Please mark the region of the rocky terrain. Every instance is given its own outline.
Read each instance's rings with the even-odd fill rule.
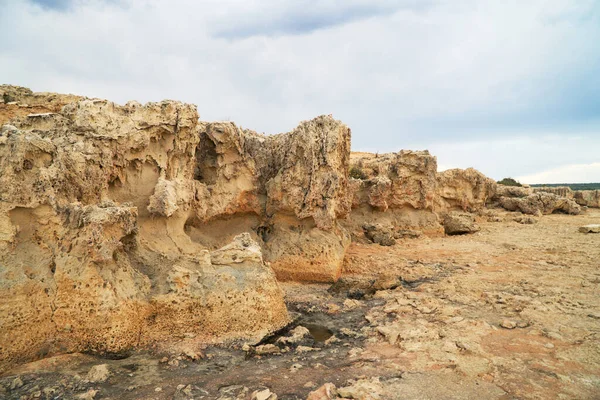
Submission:
[[[600,391],[598,340],[600,237],[592,225],[600,222],[596,193],[504,187],[473,169],[438,172],[436,158],[423,150],[384,154],[350,153],[350,128],[328,115],[305,121],[289,133],[265,136],[227,122],[201,122],[195,106],[174,101],[119,105],[105,100],[35,92],[24,88],[0,85],[0,373],[0,398],[158,398],[284,399],[491,398],[594,398]]]

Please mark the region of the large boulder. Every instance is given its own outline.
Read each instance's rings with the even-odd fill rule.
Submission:
[[[444,230],[447,235],[459,235],[477,232],[481,229],[479,227],[476,223],[475,218],[472,214],[460,212],[450,212],[444,216],[443,220]]]
[[[575,201],[551,193],[543,192],[539,192],[525,197],[502,197],[498,200],[500,206],[509,211],[519,211],[525,214],[536,215],[545,215],[555,213],[562,213],[576,215],[581,212],[581,207]]]

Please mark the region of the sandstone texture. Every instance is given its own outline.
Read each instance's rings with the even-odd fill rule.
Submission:
[[[350,159],[350,168],[349,195],[352,211],[343,224],[352,233],[354,238],[362,237],[362,227],[366,224],[381,224],[399,229],[414,229],[432,232],[440,231],[439,219],[434,209],[435,205],[437,164],[436,158],[427,151],[413,151],[403,150],[397,153],[376,154],[368,153],[352,153]]]
[[[332,117],[323,116],[303,123],[291,133],[269,136],[259,135],[252,131],[243,131],[232,123],[200,123],[200,143],[195,155],[198,161],[195,173],[196,180],[205,184],[205,190],[198,195],[194,215],[187,222],[191,237],[208,247],[218,243],[237,231],[250,231],[261,244],[267,261],[281,280],[334,281],[339,277],[344,254],[350,237],[337,221],[351,211],[348,199],[348,167],[350,148],[350,129]]]
[[[404,150],[397,153],[378,154],[364,153],[352,153],[350,165],[350,189],[352,200],[352,211],[345,226],[352,232],[356,232],[356,227],[375,224],[390,226],[397,230],[418,230],[432,233],[441,231],[440,221],[448,212],[455,211],[475,212],[482,209],[496,194],[497,183],[471,168],[465,170],[455,169],[437,173],[437,159],[426,151],[408,151]]]
[[[437,205],[436,210],[459,210],[471,212],[483,209],[487,202],[495,196],[497,185],[494,181],[473,168],[463,169],[453,169],[444,171],[437,175],[437,194],[436,199]]]
[[[558,187],[537,187],[533,188],[533,192],[536,193],[544,192],[545,193],[550,193],[558,195],[558,196],[567,198],[572,199],[574,198],[574,193],[575,193],[570,187],[566,186],[560,186]]]
[[[141,104],[132,101],[122,106],[105,100],[38,92],[5,84],[0,90],[0,371],[20,363],[60,353],[84,352],[122,358],[139,348],[176,349],[187,359],[201,361],[206,343],[245,343],[248,348],[260,342],[251,355],[315,354],[323,349],[311,339],[315,331],[332,333],[311,323],[274,344],[260,340],[290,323],[281,281],[334,282],[357,265],[357,256],[348,251],[355,244],[375,243],[393,249],[413,246],[408,239],[461,234],[479,231],[473,212],[484,216],[486,205],[497,205],[508,210],[535,215],[555,213],[579,214],[581,207],[571,199],[526,188],[503,187],[473,169],[437,172],[437,159],[426,151],[403,151],[385,154],[350,153],[350,128],[328,115],[302,122],[292,132],[267,136],[242,128],[231,122],[201,122],[195,106],[175,101]],[[430,276],[420,276],[420,265],[399,275],[362,279],[369,284],[327,311],[332,313],[362,309],[362,298],[383,290],[414,286]],[[112,367],[104,371],[104,363],[96,362],[88,380],[103,383],[114,378]],[[382,326],[376,332],[393,343],[401,331]],[[201,392],[189,383],[177,390],[179,394]],[[360,332],[340,331],[343,337],[361,338]],[[356,391],[378,382],[356,382]],[[166,361],[171,368],[180,364],[182,357]],[[594,196],[585,192],[581,200],[592,204]],[[340,338],[332,337],[324,345],[333,345]],[[533,220],[529,217],[516,220],[525,224]],[[321,390],[327,396],[333,395],[331,388]]]
[[[574,192],[574,199],[579,205],[584,206],[596,208],[600,208],[600,190],[579,190]]]
[[[305,279],[336,279],[348,238],[335,221],[349,211],[346,193],[350,130],[330,116],[304,122],[292,133],[267,137],[241,130],[234,125],[199,123],[195,106],[172,101],[142,105],[133,101],[122,106],[103,100],[48,94],[36,94],[26,89],[2,86],[0,153],[0,360],[2,366],[58,352],[93,351],[117,353],[186,333],[214,341],[240,337],[259,337],[289,322],[282,294],[269,263],[295,278],[298,271]]]
[[[573,200],[550,193],[544,192],[540,192],[524,197],[501,197],[498,204],[505,209],[511,211],[519,211],[525,214],[538,215],[545,215],[555,213],[562,213],[576,215],[581,212],[581,207]]]
[[[496,199],[503,197],[515,198],[515,197],[519,198],[526,197],[534,193],[532,188],[528,187],[510,186],[499,184],[497,184],[496,188],[496,192],[493,198]]]

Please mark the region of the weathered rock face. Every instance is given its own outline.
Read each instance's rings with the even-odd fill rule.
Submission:
[[[354,232],[358,226],[375,223],[392,226],[398,229],[417,229],[432,232],[440,231],[439,215],[444,215],[451,211],[476,211],[482,209],[485,205],[496,193],[496,183],[479,172],[471,168],[465,170],[455,169],[437,173],[437,160],[426,151],[404,151],[379,155],[367,153],[351,153],[350,190],[352,194],[352,212],[347,227]]]
[[[0,108],[0,121],[7,121],[12,118],[25,116],[33,114],[55,113],[60,111],[63,106],[69,103],[83,99],[81,96],[52,93],[35,93],[28,89],[23,87],[8,85],[0,85],[0,104],[3,104]]]
[[[208,185],[199,179],[198,170],[214,162],[209,150],[205,158],[198,128],[198,115],[194,106],[175,102],[117,105],[108,101],[84,99],[63,106],[60,112],[24,116],[30,105],[0,104],[0,109],[15,118],[2,127],[0,138],[0,323],[0,370],[10,364],[57,352],[84,351],[121,352],[133,347],[188,334],[210,341],[234,338],[257,338],[288,323],[288,314],[273,271],[264,263],[261,248],[248,233],[234,232],[225,240],[207,247],[194,240],[193,222],[251,211],[262,213],[261,192],[250,185],[253,176],[230,159],[226,144],[218,161],[230,166],[218,170],[226,183],[243,189],[236,198],[219,198],[227,189]],[[329,203],[320,212],[312,202],[300,211],[323,219],[339,211]],[[281,191],[290,190],[285,183]]]
[[[561,197],[572,199],[574,198],[574,192],[570,187],[566,186],[561,186],[559,187],[538,187],[532,188],[534,193],[538,193],[542,192],[555,194]]]
[[[348,214],[350,207],[347,172],[350,149],[350,129],[329,116],[323,116],[303,123],[291,133],[271,136],[259,135],[251,131],[243,131],[231,123],[203,123],[200,128],[200,143],[198,157],[209,162],[200,163],[196,171],[196,179],[206,184],[206,191],[198,197],[195,217],[188,222],[192,230],[200,230],[205,234],[192,236],[199,242],[208,245],[225,232],[238,228],[252,231],[263,246],[266,261],[270,263],[278,278],[285,280],[334,281],[339,277],[345,250],[349,243],[349,236],[336,221]]]
[[[524,197],[501,197],[498,201],[500,206],[510,211],[519,211],[526,214],[537,215],[543,215],[555,213],[561,213],[577,215],[581,212],[581,207],[575,201],[550,193],[544,192],[540,192]]]
[[[574,200],[580,205],[589,207],[600,208],[600,190],[579,190],[574,192]]]
[[[463,169],[454,169],[443,171],[437,175],[437,186],[436,209],[440,211],[453,210],[459,210],[472,212],[484,208],[486,203],[496,194],[497,183],[473,168]]]
[[[350,175],[351,179],[349,184],[352,207],[351,217],[345,223],[348,229],[362,236],[362,227],[366,224],[376,223],[392,226],[401,229],[418,229],[426,231],[440,231],[440,225],[437,216],[434,211],[435,203],[437,162],[435,157],[430,155],[428,151],[408,151],[404,150],[397,153],[378,154],[364,153],[351,153]]]
[[[410,151],[404,150],[397,153],[390,153],[379,155],[367,153],[352,153],[351,171],[361,176],[353,190],[353,206],[357,207],[363,204],[367,204],[377,210],[382,211],[406,208],[433,210],[436,185],[437,162],[435,157],[430,155],[428,151]]]
[[[496,191],[493,199],[497,199],[501,197],[509,197],[513,198],[516,197],[520,198],[529,196],[529,195],[533,194],[533,189],[529,187],[509,186],[498,184],[496,187]]]

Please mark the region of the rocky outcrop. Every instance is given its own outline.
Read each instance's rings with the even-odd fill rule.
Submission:
[[[353,153],[351,157],[351,175],[361,176],[352,188],[353,192],[353,199],[352,203],[355,208],[363,205],[367,205],[378,211],[385,211],[389,209],[400,209],[405,208],[433,210],[436,185],[437,162],[435,157],[430,155],[428,151],[411,151],[403,150],[397,153],[389,153],[380,155],[368,153]]]
[[[4,86],[0,110],[0,210],[0,346],[0,366],[50,353],[77,351],[119,352],[186,334],[210,342],[238,338],[257,338],[288,323],[288,314],[276,278],[332,282],[338,278],[349,236],[337,221],[350,211],[348,184],[350,129],[327,115],[303,122],[291,133],[266,136],[226,123],[200,123],[195,106],[172,101],[120,106],[109,101],[61,95],[32,93],[28,89]]]
[[[376,223],[394,227],[398,229],[416,229],[426,231],[440,231],[439,221],[434,209],[435,205],[437,162],[435,157],[430,155],[428,151],[410,151],[404,150],[397,153],[378,154],[366,153],[351,153],[350,174],[351,178],[349,183],[352,208],[351,216],[343,223],[355,235],[362,236],[362,227],[366,224]]]
[[[344,254],[350,238],[336,220],[348,214],[350,207],[348,196],[348,156],[350,152],[350,130],[343,124],[326,115],[313,120],[304,122],[291,133],[271,136],[264,136],[248,130],[244,131],[231,123],[202,123],[200,127],[200,144],[196,156],[198,163],[195,173],[196,180],[205,184],[206,190],[196,200],[195,215],[188,222],[192,235],[198,242],[209,245],[233,229],[252,231],[263,246],[265,257],[281,280],[335,281],[339,276]]]
[[[496,185],[496,191],[493,197],[496,200],[502,197],[517,198],[521,198],[526,197],[533,194],[533,189],[529,187],[512,186],[508,186],[500,184]]]
[[[403,151],[396,153],[379,154],[363,153],[351,153],[350,190],[352,198],[352,212],[346,226],[353,232],[357,232],[359,227],[375,224],[393,227],[397,230],[415,229],[432,232],[440,232],[440,218],[452,211],[463,211],[472,212],[480,210],[495,196],[497,184],[474,169],[470,168],[465,170],[455,169],[437,173],[437,160],[426,151]]]
[[[570,187],[566,186],[561,186],[557,187],[537,187],[533,188],[533,192],[536,193],[540,193],[540,192],[556,194],[556,195],[570,199],[574,199],[574,192]]]
[[[459,169],[452,169],[441,172],[437,176],[437,184],[436,209],[440,211],[459,210],[471,212],[483,209],[487,202],[495,196],[497,186],[496,182],[471,167],[465,170]]]
[[[555,213],[561,213],[577,215],[581,212],[581,207],[572,200],[550,193],[544,192],[540,192],[524,197],[501,197],[498,201],[500,206],[509,211],[519,211],[525,214],[538,215],[543,215]]]
[[[574,192],[574,198],[575,202],[582,206],[600,208],[600,190],[579,190]]]
[[[29,114],[30,104],[2,103],[3,116],[10,115],[10,124],[3,126],[0,134],[0,367],[56,352],[83,351],[121,352],[186,333],[212,341],[238,337],[259,337],[289,322],[280,288],[268,263],[304,266],[294,260],[293,248],[304,250],[295,259],[321,260],[314,266],[311,278],[336,278],[335,258],[342,260],[347,237],[335,223],[349,208],[346,193],[350,130],[328,116],[305,122],[292,133],[268,138],[241,130],[231,124],[199,124],[195,107],[177,102],[138,104],[133,102],[120,106],[104,100],[74,98],[75,101],[49,110],[54,112]],[[23,96],[44,97],[25,91]]]
[[[59,113],[63,106],[69,103],[83,99],[83,97],[74,95],[53,93],[36,93],[27,88],[10,85],[0,85],[0,126],[4,122],[16,117],[24,117],[33,114]]]

